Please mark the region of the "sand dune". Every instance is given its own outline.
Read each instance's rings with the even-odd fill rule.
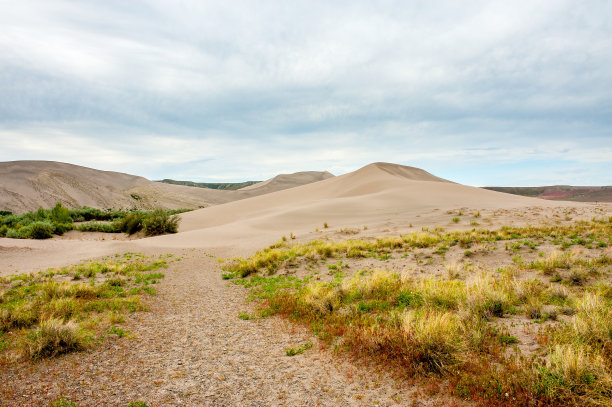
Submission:
[[[240,189],[239,192],[252,191],[256,191],[261,194],[273,192],[319,181],[334,177],[334,175],[326,171],[322,172],[312,171],[307,171],[303,172],[298,172],[291,174],[280,174],[266,181],[260,182]]]
[[[453,183],[416,168],[384,163],[374,163],[351,173],[306,185],[183,214],[179,234],[143,240],[137,244],[177,247],[199,247],[214,246],[255,248],[289,233],[309,233],[327,222],[335,228],[363,226],[378,227],[388,224],[398,227],[406,227],[411,224],[417,225],[450,217],[444,211],[464,207],[472,208],[503,209],[576,205],[557,202],[553,203],[537,199],[511,195]]]
[[[169,209],[190,208],[200,208],[255,196],[318,181],[333,176],[326,172],[305,172],[279,176],[267,181],[260,183],[258,187],[246,190],[232,191],[198,188],[154,182],[142,177],[110,171],[103,171],[65,163],[44,161],[15,161],[0,163],[0,209],[19,213],[38,209],[40,207],[50,207],[60,202],[69,207],[123,208],[151,209],[161,207]]]

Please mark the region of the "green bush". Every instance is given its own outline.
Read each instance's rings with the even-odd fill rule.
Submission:
[[[138,232],[143,229],[143,222],[145,215],[141,213],[137,212],[132,212],[125,216],[124,218],[117,222],[117,228],[122,232],[127,233],[131,235]]]
[[[70,212],[67,208],[63,207],[61,203],[57,203],[55,207],[51,211],[50,216],[53,223],[60,224],[72,224],[72,219],[70,216]]]
[[[150,214],[144,217],[142,222],[144,231],[147,236],[151,236],[160,235],[166,233],[176,233],[178,230],[178,225],[180,218],[176,215],[170,215],[165,211],[161,209],[157,209]]]
[[[44,239],[51,238],[53,235],[54,227],[50,222],[46,221],[37,221],[21,229],[21,233],[23,236],[35,239]]]
[[[67,231],[73,230],[75,226],[71,223],[55,223],[53,224],[54,228],[54,233],[61,236],[62,235]]]
[[[5,237],[15,239],[19,239],[26,238],[26,236],[23,236],[18,229],[8,229],[6,232]]]
[[[179,218],[176,214],[188,211],[187,209],[169,210],[158,209],[152,212],[136,210],[130,211],[108,209],[104,210],[87,207],[69,210],[59,203],[51,209],[45,209],[41,208],[36,211],[18,215],[14,215],[7,211],[2,212],[0,216],[0,237],[17,238],[32,238],[41,239],[50,238],[54,234],[61,235],[67,231],[75,229],[86,232],[95,231],[110,233],[124,232],[131,235],[145,229],[145,235],[152,236],[167,233],[175,233],[178,228]],[[75,226],[74,221],[87,223]]]

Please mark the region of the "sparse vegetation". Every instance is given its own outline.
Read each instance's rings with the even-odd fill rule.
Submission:
[[[304,352],[312,347],[312,342],[308,342],[306,343],[298,346],[294,348],[290,347],[286,349],[286,355],[292,357],[290,356],[295,356],[304,353]]]
[[[311,327],[319,340],[333,348],[376,359],[411,377],[440,378],[454,395],[486,405],[606,405],[612,398],[612,289],[609,282],[611,259],[600,251],[597,255],[566,251],[568,243],[586,246],[592,241],[611,243],[612,219],[594,219],[565,225],[448,232],[426,230],[401,236],[368,240],[325,241],[321,240],[297,244],[279,242],[247,259],[238,259],[227,265],[228,276],[244,277],[233,281],[250,289],[250,298],[260,303],[259,316],[280,315]],[[348,262],[365,257],[390,256],[394,253],[428,249],[442,254],[457,245],[471,261],[476,247],[506,240],[509,249],[506,256],[514,258],[510,266],[492,270],[481,264],[478,273],[463,271],[456,262],[446,266],[446,278],[428,277],[410,278],[385,270],[354,270],[344,267],[343,258]],[[336,264],[326,264],[330,274],[326,281],[314,268],[306,267],[311,273],[301,278],[289,275],[269,275],[299,264],[313,265],[334,257]],[[540,347],[527,353],[516,353],[526,329],[534,336]],[[504,320],[519,326],[523,324],[523,331],[499,329]],[[545,244],[553,248],[536,255],[535,248]],[[533,253],[537,260],[527,262],[520,253]]]
[[[118,337],[126,337],[130,331],[115,325],[125,322],[125,313],[143,310],[145,306],[140,299],[143,294],[152,295],[151,286],[164,276],[156,270],[166,267],[166,262],[127,252],[123,257],[103,262],[95,262],[59,269],[51,269],[35,274],[23,274],[0,278],[0,337],[5,343],[0,349],[0,358],[10,358],[14,355],[35,359],[50,357],[87,348],[92,345],[107,332]],[[90,279],[88,283],[80,282],[84,278]]]

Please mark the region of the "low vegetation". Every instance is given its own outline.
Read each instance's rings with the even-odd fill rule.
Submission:
[[[214,189],[223,190],[238,190],[258,183],[262,181],[248,181],[237,183],[201,183],[189,181],[180,181],[169,179],[164,179],[159,182],[170,184],[189,186],[194,187]]]
[[[51,407],[78,407],[78,405],[65,397],[59,397],[61,398],[57,399],[50,404]],[[131,401],[125,406],[130,407],[147,407],[147,403],[140,401]]]
[[[23,274],[0,278],[0,365],[15,358],[38,359],[86,349],[111,333],[119,337],[127,336],[127,331],[115,325],[126,322],[125,314],[146,309],[141,296],[155,294],[154,286],[164,275],[157,270],[167,267],[165,260],[145,257],[137,254],[128,253],[122,256],[102,262],[93,262],[60,269],[51,269],[35,274]]]
[[[334,349],[386,363],[401,375],[435,381],[457,397],[473,400],[482,405],[609,405],[612,401],[612,286],[610,282],[612,261],[605,250],[612,242],[612,217],[564,225],[446,232],[440,229],[423,231],[396,237],[365,240],[327,241],[323,240],[294,244],[282,241],[245,259],[236,259],[226,266],[224,277],[250,289],[250,299],[258,301],[260,311],[243,319],[280,315],[310,327],[321,342]],[[399,258],[412,251],[425,250],[442,258],[453,245],[469,252],[467,269],[451,263],[442,276],[408,276],[380,268],[353,269],[350,264],[367,257],[381,260],[381,266],[391,256]],[[476,249],[489,244],[513,259],[510,265],[491,269],[486,262],[475,263]],[[527,335],[535,339],[538,347],[528,351],[521,347]],[[326,264],[328,272],[323,274],[317,265],[333,258],[334,264]],[[537,259],[530,262],[523,260],[522,253],[531,253]],[[303,276],[292,275],[299,266]],[[297,354],[298,349],[289,348],[287,354]],[[547,251],[535,252],[545,246]]]
[[[149,211],[132,210],[128,211],[118,210],[103,210],[87,207],[71,210],[58,203],[54,208],[46,210],[41,208],[37,211],[16,215],[4,211],[0,218],[0,237],[28,239],[45,239],[50,238],[54,235],[60,235],[70,230],[77,230],[85,232],[127,233],[132,234],[143,231],[145,235],[151,236],[169,233],[176,233],[180,219],[177,215],[189,210],[166,210],[160,209]]]

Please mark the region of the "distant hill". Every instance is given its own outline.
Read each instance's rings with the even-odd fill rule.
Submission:
[[[558,185],[556,186],[524,187],[484,187],[485,189],[512,194],[551,200],[559,200],[585,202],[612,202],[612,186],[576,186]]]
[[[255,183],[249,186],[246,186],[240,189],[241,192],[263,194],[291,188],[298,186],[320,181],[334,177],[334,175],[326,171],[322,172],[316,171],[304,171],[290,174],[280,174],[266,181]]]
[[[48,161],[12,161],[0,163],[0,211],[19,213],[35,210],[40,207],[49,208],[60,202],[66,207],[75,208],[86,206],[102,209],[152,209],[160,207],[166,209],[201,208],[239,200],[319,181],[334,176],[326,172],[303,172],[279,176],[263,182],[250,182],[235,184],[211,184],[219,188],[194,187],[185,185],[151,181],[145,178],[128,174],[94,169],[65,163]]]
[[[262,181],[249,181],[237,183],[201,183],[189,181],[183,181],[168,179],[164,179],[156,182],[194,187],[214,189],[221,190],[236,190],[256,184]]]

